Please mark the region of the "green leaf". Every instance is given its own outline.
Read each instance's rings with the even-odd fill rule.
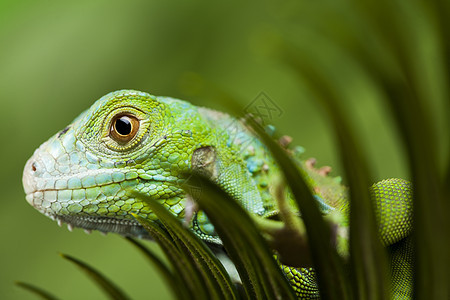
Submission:
[[[146,202],[153,212],[157,215],[159,220],[163,223],[177,244],[179,249],[187,250],[186,254],[192,256],[193,266],[197,268],[202,276],[203,282],[205,282],[211,297],[215,299],[236,299],[236,291],[232,282],[228,274],[225,270],[220,262],[206,245],[194,234],[187,228],[183,226],[179,220],[174,217],[167,209],[149,196],[141,194],[135,194],[136,198],[141,199]]]
[[[407,146],[412,174],[412,178],[414,198],[414,220],[414,233],[416,254],[415,265],[415,293],[419,299],[445,299],[450,293],[448,284],[450,263],[448,257],[450,249],[449,231],[450,225],[446,214],[449,210],[449,203],[443,183],[444,179],[440,176],[434,151],[435,146],[427,136],[432,133],[426,129],[428,122],[422,113],[418,99],[411,101],[415,96],[410,94],[407,90],[396,90],[390,95],[390,100],[398,120]],[[404,108],[405,103],[410,109]]]
[[[180,250],[177,245],[168,232],[155,222],[154,222],[133,214],[133,215],[148,232],[159,245],[171,264],[173,269],[176,270],[173,274],[178,278],[177,280],[180,284],[177,289],[181,290],[176,292],[183,295],[180,299],[188,299],[198,297],[198,299],[207,299],[207,294],[203,288],[201,275],[191,261],[191,256],[184,251]]]
[[[280,267],[273,258],[273,254],[251,218],[248,214],[235,200],[215,184],[207,179],[193,173],[183,187],[188,193],[191,186],[195,186],[200,187],[201,193],[196,193],[196,200],[201,208],[205,211],[222,241],[227,252],[238,270],[244,288],[248,298],[253,299],[273,299],[277,298],[288,299],[296,299],[292,289],[281,271]]]
[[[182,289],[183,285],[180,285],[180,276],[175,276],[168,266],[152,252],[140,242],[130,237],[124,238],[127,240],[143,253],[148,260],[153,264],[165,280],[170,287],[170,289],[175,295],[179,299],[183,299],[183,297],[190,294]]]
[[[430,6],[421,1],[415,1],[401,6],[401,15],[391,9],[392,1],[381,1],[373,11],[374,5],[364,12],[371,20],[373,27],[385,37],[395,60],[400,68],[396,74],[387,73],[374,67],[368,69],[385,95],[385,100],[395,120],[407,154],[412,178],[414,197],[414,228],[415,268],[414,273],[415,279],[414,292],[417,299],[444,299],[450,297],[450,288],[448,284],[450,277],[450,260],[448,254],[450,250],[450,222],[446,214],[450,209],[449,190],[442,175],[442,167],[445,163],[439,160],[440,143],[446,144],[441,140],[435,140],[435,125],[429,111],[431,107],[427,103],[441,103],[447,114],[445,118],[448,126],[449,115],[450,51],[448,20],[450,15],[448,1],[432,1]],[[369,66],[371,57],[368,55],[360,62]]]
[[[48,292],[40,288],[28,283],[17,281],[19,282],[15,282],[16,285],[31,292],[40,297],[43,299],[51,300],[55,300],[59,299],[57,298]]]
[[[335,135],[338,141],[340,157],[344,167],[350,190],[350,237],[351,271],[354,281],[353,288],[355,296],[359,299],[389,299],[388,265],[385,251],[378,236],[378,229],[375,217],[374,208],[368,188],[372,183],[368,169],[368,162],[356,140],[352,127],[348,122],[349,117],[340,103],[345,103],[345,94],[341,92],[341,88],[328,77],[330,67],[316,62],[310,63],[315,60],[307,55],[313,55],[307,51],[298,51],[295,47],[286,45],[282,59],[306,80],[324,107],[335,131]]]
[[[323,219],[309,187],[300,171],[297,163],[253,120],[249,118],[249,124],[261,138],[270,151],[283,172],[286,181],[293,194],[297,204],[302,214],[302,219],[305,225],[314,266],[317,272],[318,282],[322,299],[349,299],[349,283],[345,274],[342,261],[331,242],[332,241],[330,226]]]
[[[73,263],[79,267],[83,271],[104,291],[106,295],[108,295],[110,299],[120,300],[124,300],[129,299],[118,287],[107,278],[98,271],[92,267],[85,263],[80,260],[68,255],[60,253],[60,255],[65,259]]]

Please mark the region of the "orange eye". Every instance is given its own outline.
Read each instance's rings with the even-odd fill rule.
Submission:
[[[112,123],[110,131],[110,135],[112,139],[114,139],[117,143],[121,144],[125,144],[131,141],[135,136],[139,129],[140,123],[139,119],[132,115],[126,114],[121,114],[114,117]]]

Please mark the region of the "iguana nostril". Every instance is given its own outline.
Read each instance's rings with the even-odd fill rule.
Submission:
[[[40,165],[33,160],[31,159],[29,160],[28,160],[24,169],[23,175],[22,179],[25,192],[27,194],[27,200],[32,206],[33,204],[33,200],[32,196],[28,196],[32,193],[36,191],[36,182],[35,180],[37,176],[36,172]]]

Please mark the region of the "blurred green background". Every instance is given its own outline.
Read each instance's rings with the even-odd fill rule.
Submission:
[[[299,5],[297,1],[227,1],[221,2],[199,1],[50,1],[0,0],[0,108],[1,112],[0,183],[2,193],[0,213],[1,246],[0,251],[0,299],[37,299],[32,295],[14,286],[14,280],[26,281],[42,287],[65,299],[98,299],[104,296],[79,270],[58,256],[58,252],[68,253],[98,267],[135,299],[168,299],[171,295],[162,281],[139,253],[119,236],[94,233],[90,236],[78,229],[71,233],[38,213],[26,203],[21,181],[23,166],[36,148],[52,135],[63,128],[101,96],[113,90],[129,88],[185,99],[199,105],[220,109],[219,103],[190,94],[189,78],[198,73],[208,81],[239,97],[246,106],[261,92],[265,92],[284,112],[273,120],[278,129],[294,138],[294,142],[307,148],[306,156],[316,157],[319,165],[333,165],[333,174],[340,174],[341,167],[338,162],[334,142],[329,124],[319,106],[299,79],[295,77],[290,69],[269,55],[273,32],[283,32],[303,40],[308,39],[308,34],[301,34],[309,23],[326,24],[329,16],[314,5]],[[347,65],[326,44],[316,45],[323,53],[328,51],[327,63],[336,65],[336,71],[355,93],[344,106],[348,109],[371,162],[374,180],[391,177],[407,177],[405,160],[391,120],[367,80],[347,70]],[[432,106],[439,122],[439,104]],[[337,8],[334,20],[345,17]],[[156,244],[148,243],[149,247],[156,249]]]

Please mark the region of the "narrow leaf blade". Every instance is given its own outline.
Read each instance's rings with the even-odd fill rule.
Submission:
[[[140,242],[130,237],[126,237],[126,241],[127,240],[144,254],[144,255],[156,268],[163,277],[168,285],[169,285],[170,289],[175,295],[179,299],[187,298],[185,296],[189,295],[188,291],[183,290],[184,285],[180,284],[180,276],[175,276],[168,266],[159,258],[152,252]]]
[[[232,282],[229,276],[218,259],[214,255],[210,249],[195,235],[185,227],[167,209],[147,195],[141,194],[136,194],[135,197],[143,200],[147,204],[174,236],[177,240],[181,241],[193,257],[193,261],[202,275],[204,281],[209,288],[211,294],[216,298],[235,299],[236,291]]]
[[[204,290],[202,285],[201,276],[198,272],[198,270],[192,266],[191,259],[183,249],[180,250],[177,245],[168,232],[160,227],[160,225],[134,214],[133,215],[139,222],[149,233],[159,245],[171,264],[174,270],[177,270],[173,274],[177,277],[180,284],[179,289],[182,290],[178,292],[186,295],[190,295],[186,298],[198,297],[198,299],[207,299],[207,295]]]
[[[59,299],[57,298],[45,290],[41,288],[28,283],[17,281],[19,282],[15,282],[16,285],[24,289],[29,291],[29,292],[33,293],[43,299],[50,300],[55,300]]]
[[[73,263],[79,267],[83,271],[101,288],[110,299],[120,300],[124,300],[129,299],[122,290],[111,281],[95,269],[82,261],[69,255],[63,254],[59,254],[65,259]]]
[[[283,172],[286,181],[293,194],[299,208],[302,213],[302,218],[306,229],[314,266],[317,272],[320,291],[322,299],[347,299],[349,296],[349,283],[344,272],[343,264],[331,242],[331,234],[329,225],[324,221],[318,208],[316,201],[297,164],[254,120],[249,119],[249,124],[261,138],[270,151]]]
[[[295,299],[293,291],[286,280],[279,267],[273,258],[273,254],[260,234],[253,221],[246,211],[231,197],[215,184],[207,179],[195,174],[192,174],[184,187],[188,193],[190,186],[197,186],[201,187],[202,192],[196,195],[196,199],[201,209],[205,211],[222,241],[230,257],[234,262],[239,273],[245,290],[249,298],[256,298],[260,299],[278,297],[285,299]]]
[[[305,78],[320,100],[332,123],[338,141],[340,156],[344,166],[350,189],[350,237],[351,267],[355,283],[353,287],[358,299],[363,299],[372,297],[384,299],[389,297],[388,269],[385,251],[379,239],[373,204],[368,188],[371,184],[368,165],[368,161],[365,157],[357,141],[344,108],[338,103],[345,103],[345,97],[340,86],[334,83],[328,76],[331,72],[326,65],[309,63],[314,60],[311,53],[307,51],[302,51],[298,55],[292,46],[287,46],[284,58],[296,72]]]

